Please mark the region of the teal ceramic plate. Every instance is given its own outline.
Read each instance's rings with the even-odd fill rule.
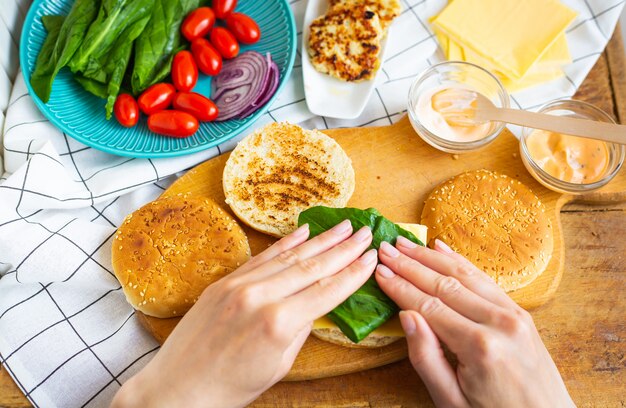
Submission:
[[[148,130],[145,116],[135,128],[128,129],[120,126],[114,118],[109,121],[105,120],[104,101],[87,92],[73,79],[70,71],[65,67],[57,77],[53,85],[50,101],[46,105],[34,94],[29,80],[34,68],[38,54],[47,34],[41,20],[42,15],[58,14],[67,15],[74,0],[34,0],[25,21],[20,44],[20,54],[21,66],[29,92],[41,112],[56,126],[68,135],[89,146],[109,153],[131,157],[156,158],[180,156],[211,148],[239,134],[251,125],[264,113],[281,90],[292,70],[296,52],[296,31],[294,19],[287,0],[240,0],[236,10],[249,15],[259,23],[262,34],[261,40],[254,45],[242,47],[242,51],[254,50],[264,54],[269,52],[280,69],[280,84],[274,97],[261,109],[245,119],[210,123],[202,123],[195,135],[185,139],[170,138],[156,135]],[[209,96],[210,78],[202,75],[195,91]]]

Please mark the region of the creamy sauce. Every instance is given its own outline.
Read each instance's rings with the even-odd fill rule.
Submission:
[[[433,105],[433,96],[437,93],[445,89],[458,88],[463,93],[468,90],[474,92],[473,90],[462,87],[447,86],[437,87],[424,92],[420,95],[414,112],[422,125],[429,131],[440,138],[455,142],[470,142],[482,139],[489,135],[492,129],[492,124],[488,122],[471,126],[460,126],[449,123],[441,112],[435,109]],[[450,106],[456,109],[471,109],[470,105],[467,105],[465,100],[459,99],[457,107],[456,105]]]
[[[609,151],[605,142],[577,137],[541,130],[535,130],[526,138],[526,143],[530,156],[537,165],[552,176],[566,182],[581,184],[587,184],[595,182],[603,178],[609,166]]]

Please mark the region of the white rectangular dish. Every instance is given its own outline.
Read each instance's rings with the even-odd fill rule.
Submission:
[[[383,66],[386,48],[393,27],[390,27],[382,41],[380,55],[381,64],[374,79],[360,82],[345,82],[328,75],[318,72],[311,63],[308,53],[308,46],[310,31],[309,27],[313,20],[326,12],[329,4],[328,0],[309,0],[304,18],[302,40],[302,67],[305,96],[309,110],[316,115],[342,119],[353,119],[358,117],[363,111],[375,87],[376,80]]]

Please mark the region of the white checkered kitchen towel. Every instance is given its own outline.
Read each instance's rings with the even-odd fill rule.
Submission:
[[[109,155],[80,144],[57,130],[40,114],[27,93],[22,76],[18,72],[18,40],[30,0],[0,0],[0,129],[3,121],[4,172],[0,156],[0,314],[0,361],[34,405],[47,407],[106,406],[123,382],[140,369],[157,351],[157,343],[141,329],[111,270],[110,254],[111,236],[125,215],[158,196],[178,173],[233,147],[236,139],[214,149],[181,158],[156,160],[131,159]],[[307,110],[304,98],[299,60],[286,88],[256,125],[285,120],[316,128],[386,125],[399,119],[403,115],[408,87],[417,73],[441,59],[426,20],[445,5],[445,0],[403,0],[404,13],[394,22],[386,60],[375,92],[361,117],[350,121],[313,117]],[[550,100],[573,95],[605,47],[624,4],[624,0],[562,0],[580,14],[566,33],[574,61],[565,67],[566,77],[514,95],[513,104],[524,108],[536,107]],[[290,0],[298,25],[302,20],[307,0]]]

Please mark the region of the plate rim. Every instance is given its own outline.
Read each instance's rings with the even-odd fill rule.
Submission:
[[[180,150],[159,153],[138,151],[128,151],[101,145],[81,135],[75,133],[49,110],[47,106],[35,93],[30,82],[30,71],[27,66],[28,50],[27,46],[30,30],[34,23],[37,9],[48,0],[34,0],[29,8],[20,34],[19,55],[20,68],[28,93],[42,115],[53,125],[64,134],[89,147],[106,153],[124,157],[155,159],[186,156],[213,148],[239,135],[258,121],[259,118],[265,114],[281,92],[291,76],[297,53],[297,31],[294,15],[288,0],[278,0],[287,10],[287,19],[292,47],[289,52],[284,78],[279,83],[277,90],[267,103],[250,116],[248,122],[223,137],[207,143]]]

